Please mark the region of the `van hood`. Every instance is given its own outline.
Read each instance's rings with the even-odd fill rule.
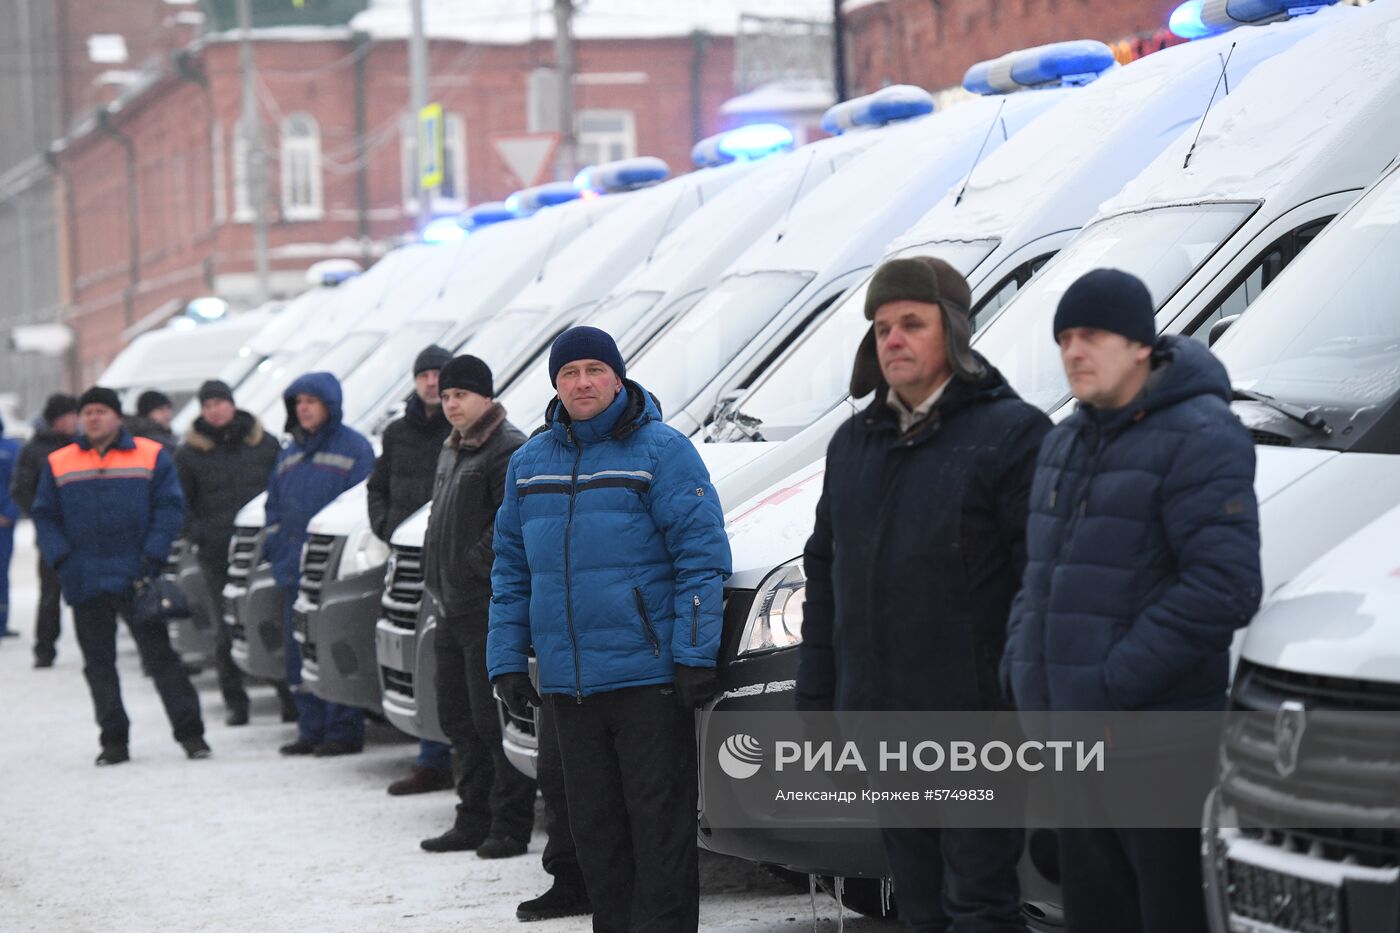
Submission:
[[[364,528],[369,527],[367,481],[362,481],[339,495],[313,517],[308,525],[308,533],[341,537],[347,537]]]
[[[1334,451],[1303,448],[1295,449],[1264,446],[1256,446],[1256,468],[1255,489],[1258,500],[1262,503],[1270,499],[1291,484],[1337,455]]]
[[[264,492],[258,495],[245,504],[236,515],[234,523],[236,527],[263,528],[265,524],[265,504],[268,493]]]
[[[1258,664],[1317,675],[1400,683],[1400,550],[1394,546],[1400,531],[1400,507],[1393,508],[1308,566],[1268,600],[1249,628],[1243,656]]]
[[[397,546],[421,548],[425,539],[431,508],[431,501],[402,522],[391,535],[390,545]]]
[[[733,508],[725,516],[731,551],[733,574],[726,583],[729,588],[753,589],[776,567],[802,556],[805,544],[812,532],[815,509],[822,492],[825,473],[825,456],[819,461],[791,475],[786,479]]]

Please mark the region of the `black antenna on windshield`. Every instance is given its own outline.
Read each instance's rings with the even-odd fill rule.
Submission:
[[[1204,123],[1209,113],[1220,87],[1224,83],[1227,97],[1229,93],[1228,76],[1227,68],[1237,43],[1233,42],[1222,63],[1222,69],[1197,129],[1196,134],[1183,162],[1183,169],[1188,168],[1203,129]]]
[[[1006,103],[1007,98],[1003,97],[997,112],[986,133],[972,165],[969,170],[955,199],[955,207],[961,203],[973,173],[979,164],[991,135],[999,121],[1003,129],[1004,142],[1007,137],[1007,130],[1004,122],[1000,119]]]

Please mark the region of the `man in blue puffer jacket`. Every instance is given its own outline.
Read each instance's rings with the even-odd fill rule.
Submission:
[[[278,457],[268,487],[265,514],[269,534],[264,550],[276,581],[284,590],[284,649],[289,687],[301,687],[301,653],[294,635],[294,606],[298,593],[300,555],[311,519],[327,504],[370,475],[375,457],[370,443],[355,430],[342,424],[341,386],[333,375],[326,372],[311,372],[296,379],[284,393],[288,432],[293,438]],[[308,691],[297,689],[298,739],[280,748],[281,754],[326,756],[359,753],[364,741],[364,710],[327,702]]]
[[[1143,282],[1116,269],[1089,272],[1066,290],[1055,316],[1055,337],[1078,410],[1050,432],[1040,451],[1032,487],[1023,586],[1012,609],[1001,675],[1023,711],[1218,710],[1225,705],[1231,637],[1254,614],[1261,596],[1258,512],[1254,489],[1255,456],[1250,435],[1230,411],[1231,387],[1225,369],[1202,344],[1185,337],[1155,335],[1154,305]],[[1198,830],[1112,828],[1092,787],[1079,783],[1062,789],[1062,802],[1083,826],[1059,832],[1066,924],[1078,933],[1205,932],[1206,922],[1201,891]],[[1153,773],[1166,751],[1140,747],[1122,766]],[[1174,760],[1175,774],[1197,773],[1203,798],[1213,767],[1207,747],[1193,773],[1182,760]]]
[[[540,684],[556,728],[579,860],[594,907],[594,931],[695,930],[698,925],[698,868],[695,837],[696,757],[693,710],[715,695],[724,580],[731,568],[721,506],[697,451],[687,438],[663,423],[658,403],[639,385],[625,379],[625,365],[612,338],[596,328],[574,327],[557,337],[548,364],[559,395],[547,411],[547,425],[512,456],[504,497],[496,519],[487,666],[500,697],[518,714],[540,703],[525,672],[531,646],[538,657]]]

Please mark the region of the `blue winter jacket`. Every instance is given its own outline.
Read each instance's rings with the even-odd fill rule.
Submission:
[[[628,687],[672,682],[675,665],[714,668],[722,630],[723,579],[730,573],[730,555],[720,502],[696,449],[686,437],[663,423],[655,400],[629,380],[613,404],[589,421],[572,423],[556,399],[547,414],[547,427],[512,455],[505,483],[506,494],[496,517],[487,664],[490,678],[525,670],[531,645],[538,657],[541,692],[583,696]]]
[[[1257,503],[1254,491],[1255,455],[1250,435],[1229,409],[1231,389],[1225,369],[1203,345],[1185,337],[1159,337],[1154,354],[1154,370],[1141,394],[1122,410],[1100,411],[1084,406],[1050,432],[1038,455],[1027,528],[1027,562],[1021,590],[1012,609],[1002,674],[1022,710],[1206,710],[1222,708],[1228,684],[1228,652],[1234,631],[1248,622],[1262,597]]]
[[[21,510],[18,504],[12,497],[10,491],[14,472],[17,465],[22,445],[17,439],[4,437],[4,421],[0,418],[0,516],[8,520],[9,524],[0,528],[0,534],[7,528],[11,529],[21,516]]]
[[[93,448],[85,436],[49,455],[43,468],[31,513],[44,560],[60,574],[64,597],[70,605],[79,605],[105,595],[125,595],[148,568],[163,564],[184,520],[184,500],[173,462],[159,443],[145,438],[135,438],[123,427],[111,447],[104,453]]]
[[[342,493],[367,478],[373,468],[374,452],[368,440],[355,430],[342,424],[342,395],[339,381],[328,372],[311,372],[296,379],[283,394],[288,417],[286,429],[293,439],[279,454],[269,483],[264,516],[270,533],[264,546],[264,556],[270,561],[275,581],[284,588],[294,586],[299,578],[300,554],[311,518]],[[302,394],[313,395],[325,403],[331,418],[314,433],[308,434],[296,423],[295,398]]]

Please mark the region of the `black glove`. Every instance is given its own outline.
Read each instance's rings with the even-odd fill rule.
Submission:
[[[531,718],[530,708],[542,706],[542,699],[531,684],[528,674],[519,672],[503,674],[492,682],[497,696],[507,707],[511,714],[519,718]]]
[[[675,697],[677,702],[682,708],[691,709],[703,706],[718,694],[718,677],[716,668],[703,668],[680,665],[676,665],[674,675]]]

